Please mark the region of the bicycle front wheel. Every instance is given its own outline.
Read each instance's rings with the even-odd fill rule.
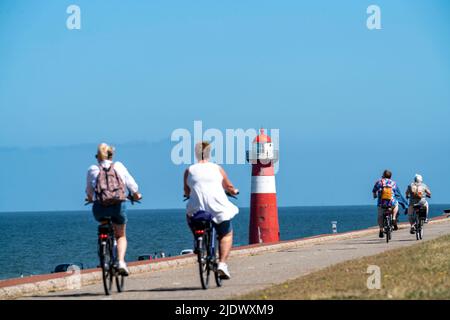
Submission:
[[[206,233],[203,237],[197,239],[198,252],[197,257],[198,255],[198,260],[199,272],[202,288],[206,290],[209,286],[209,280],[210,272],[208,254],[208,237]]]
[[[116,283],[117,291],[119,292],[123,292],[124,288],[125,277],[124,276],[117,273],[116,274],[115,279],[116,277]]]

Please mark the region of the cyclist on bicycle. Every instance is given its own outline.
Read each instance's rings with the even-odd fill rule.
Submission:
[[[127,266],[125,262],[125,256],[127,247],[126,228],[127,219],[125,202],[126,198],[125,193],[125,188],[128,189],[134,200],[139,201],[142,197],[138,190],[138,186],[133,178],[123,164],[119,162],[113,162],[114,148],[103,143],[98,146],[96,157],[98,164],[90,166],[87,174],[86,201],[93,202],[92,210],[95,219],[100,223],[104,223],[105,218],[110,217],[114,227],[114,232],[117,240],[118,268],[119,272],[126,277],[129,273]],[[114,181],[105,184],[107,185],[118,182],[114,191],[102,189],[99,182],[101,169],[109,176],[105,178],[113,178]],[[115,193],[115,201],[107,203],[105,194],[111,194],[111,191]],[[111,169],[115,170],[110,173]]]
[[[431,196],[431,192],[428,186],[423,183],[423,178],[420,174],[416,174],[412,183],[408,187],[406,191],[406,198],[410,200],[408,210],[408,216],[411,227],[410,233],[413,234],[415,233],[414,223],[415,225],[414,216],[414,206],[418,205],[422,206],[426,208],[426,222],[428,219],[428,215],[429,207],[428,202],[426,198]]]
[[[226,262],[232,247],[233,236],[232,219],[240,210],[229,200],[225,192],[235,195],[239,192],[233,185],[222,168],[218,165],[209,161],[210,159],[211,146],[209,142],[201,142],[196,144],[195,149],[195,153],[198,163],[192,165],[184,172],[184,195],[189,198],[187,205],[187,216],[188,224],[190,224],[190,218],[199,211],[204,211],[209,212],[212,216],[212,223],[217,232],[219,240],[219,254],[218,273],[224,279],[230,279],[230,273]]]
[[[395,194],[398,190],[397,185],[395,181],[391,180],[392,176],[392,172],[386,169],[383,173],[382,178],[377,181],[374,186],[372,191],[374,199],[378,198],[377,208],[378,216],[378,224],[380,228],[379,237],[382,238],[384,237],[383,226],[383,220],[384,208],[392,208],[392,215],[394,230],[398,230],[397,221],[397,216],[399,208],[398,204],[398,200],[396,199]]]

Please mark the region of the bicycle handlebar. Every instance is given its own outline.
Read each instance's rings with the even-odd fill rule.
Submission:
[[[227,196],[235,199],[239,199],[235,196],[238,195],[239,195],[239,191],[235,194],[237,195],[234,195],[228,192],[225,192]],[[184,195],[184,199],[183,200],[184,202],[190,199],[190,196],[188,196]]]
[[[239,190],[236,194],[236,195],[234,195],[228,192],[226,192],[226,194],[227,196],[232,198],[237,199],[237,197],[235,196],[238,195],[239,195]]]
[[[126,199],[125,201],[130,201],[133,206],[135,202],[140,204],[141,203],[140,201],[142,198],[142,196],[140,200],[134,200],[133,196],[130,194],[129,194]],[[84,205],[87,206],[85,205],[93,204],[93,201],[86,201]]]
[[[134,198],[130,193],[127,197],[127,199],[132,203],[130,204],[134,205],[134,203],[140,203],[138,204],[142,203],[139,201],[143,198],[141,196],[140,200],[134,200]]]

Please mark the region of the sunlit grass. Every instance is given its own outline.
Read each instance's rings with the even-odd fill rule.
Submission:
[[[450,234],[431,241],[422,242],[412,246],[393,250],[372,256],[344,262],[264,290],[255,292],[239,297],[243,299],[371,299],[450,299]],[[368,289],[367,280],[370,275],[366,272],[369,265],[379,266],[381,271],[381,289]]]

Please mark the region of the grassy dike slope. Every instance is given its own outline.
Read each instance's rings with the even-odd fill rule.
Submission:
[[[257,291],[237,298],[240,299],[364,299],[450,299],[450,234],[431,241],[421,242],[406,248],[402,248],[389,251],[376,255],[362,258],[341,263],[310,274],[261,291]],[[381,271],[381,289],[368,290],[367,285],[367,280],[370,275],[367,271],[369,265],[379,266]]]

